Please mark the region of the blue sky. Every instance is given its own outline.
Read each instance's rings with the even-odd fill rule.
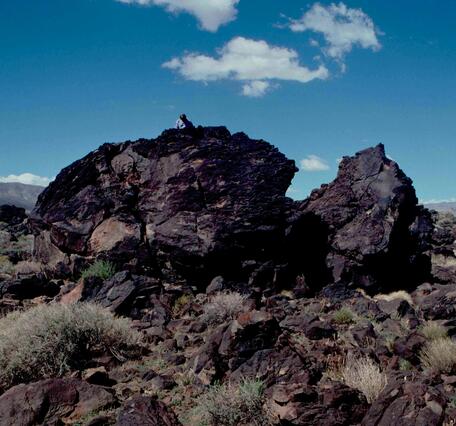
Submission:
[[[304,198],[310,190],[332,180],[337,172],[337,159],[382,141],[388,152],[414,181],[420,200],[456,198],[456,143],[456,4],[453,0],[429,1],[347,0],[341,3],[286,0],[2,0],[0,5],[0,181],[15,180],[10,176],[28,173],[45,178],[55,176],[60,169],[104,143],[156,136],[165,128],[172,127],[178,114],[185,111],[195,123],[206,125],[226,125],[232,132],[245,131],[249,136],[268,140],[303,168],[295,178],[292,197]],[[28,175],[21,180],[37,181]]]

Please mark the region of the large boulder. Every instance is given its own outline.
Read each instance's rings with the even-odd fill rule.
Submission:
[[[432,251],[431,249],[432,274],[434,282],[438,282],[444,284],[456,284],[456,216],[450,212],[444,213],[433,211],[432,215],[434,226],[434,230],[432,236]]]
[[[27,217],[25,209],[11,205],[0,205],[0,222],[4,222],[10,225],[17,225],[23,222]]]
[[[239,272],[241,259],[268,258],[268,253],[277,250],[277,239],[283,232],[285,207],[290,201],[284,196],[296,171],[295,164],[267,142],[250,139],[242,133],[231,135],[225,127],[200,129],[194,132],[167,130],[155,140],[142,140],[117,144],[106,144],[63,170],[40,196],[31,220],[35,236],[35,257],[52,267],[59,266],[61,271],[71,272],[75,265],[81,264],[81,258],[107,257],[132,268],[160,271],[163,276],[175,280],[181,277],[206,286],[217,275],[232,275]]]
[[[177,426],[181,425],[176,416],[170,409],[166,407],[164,403],[152,397],[138,395],[124,403],[120,411],[116,425],[119,426]]]
[[[92,385],[76,379],[50,379],[28,384],[20,384],[10,389],[0,397],[0,425],[19,425],[23,426],[75,424],[77,419],[101,410],[110,408],[117,403],[113,395],[101,386]]]
[[[438,386],[434,387],[425,379],[415,378],[413,374],[406,375],[402,373],[390,378],[386,387],[372,405],[361,422],[362,426],[376,425],[381,426],[395,425],[404,426],[432,426],[442,425],[445,418],[445,409],[447,405],[446,396]]]
[[[427,279],[430,272],[430,259],[424,253],[428,247],[426,243],[432,231],[432,221],[427,211],[418,205],[412,182],[399,167],[397,163],[386,157],[383,144],[360,152],[353,157],[344,157],[341,161],[337,178],[332,182],[312,192],[311,196],[300,204],[289,233],[289,238],[293,241],[301,240],[303,248],[294,255],[296,263],[304,265],[309,254],[315,257],[315,251],[327,258],[324,264],[312,260],[313,274],[310,278],[320,285],[326,282],[343,282],[375,292],[401,288],[409,288]],[[306,234],[321,242],[312,250],[314,242],[306,240]]]
[[[241,284],[263,291],[268,288],[279,290],[296,286],[301,293],[320,289],[329,283],[340,283],[345,290],[348,284],[375,292],[401,288],[411,288],[429,278],[431,267],[429,250],[433,226],[429,212],[418,205],[412,182],[393,160],[386,157],[383,144],[342,159],[337,179],[317,190],[303,202],[293,202],[284,195],[296,171],[295,164],[267,142],[250,139],[242,133],[231,135],[225,127],[187,131],[167,130],[156,139],[105,145],[63,170],[40,196],[31,218],[35,239],[35,256],[59,274],[74,274],[95,258],[107,258],[127,270],[154,275],[165,283],[185,283],[205,289],[215,277],[221,277],[225,283]]]

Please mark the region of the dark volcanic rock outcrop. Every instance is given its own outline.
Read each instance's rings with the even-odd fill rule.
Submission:
[[[345,157],[341,162],[337,178],[331,183],[314,191],[309,198],[302,203],[299,209],[301,214],[291,231],[297,233],[294,238],[306,242],[305,233],[308,227],[302,224],[314,222],[321,229],[320,233],[323,239],[326,232],[328,246],[319,248],[322,254],[326,249],[327,282],[336,282],[341,281],[376,291],[411,287],[429,276],[430,268],[429,258],[423,254],[427,247],[426,242],[432,232],[432,223],[427,211],[418,206],[412,182],[403,172],[396,163],[386,157],[383,144],[360,152],[353,157]]]
[[[116,426],[177,426],[181,425],[174,413],[165,406],[162,402],[147,396],[134,396],[131,400],[127,401],[120,411]]]
[[[4,222],[9,225],[18,225],[24,221],[27,217],[26,213],[24,208],[17,207],[13,205],[0,205],[0,222]]]
[[[294,287],[304,295],[308,289],[319,289],[329,283],[340,282],[377,290],[410,287],[426,279],[430,269],[429,259],[424,254],[427,239],[432,230],[430,217],[419,207],[412,184],[395,162],[387,158],[382,144],[342,160],[337,178],[330,184],[322,187],[301,203],[294,203],[284,195],[296,171],[295,164],[267,142],[250,139],[243,133],[231,135],[225,127],[200,129],[194,132],[166,131],[156,139],[105,145],[62,171],[55,180],[41,195],[32,216],[32,225],[36,235],[35,254],[39,260],[60,271],[76,273],[87,260],[99,257],[108,258],[125,268],[154,275],[166,282],[184,282],[204,289],[214,277],[222,276],[225,281],[262,289]]]
[[[50,264],[72,266],[77,256],[88,257],[105,256],[117,261],[190,279],[194,278],[207,284],[215,275],[226,274],[238,269],[241,260],[268,256],[264,252],[273,251],[282,226],[286,202],[285,193],[296,171],[295,164],[267,142],[249,139],[245,134],[232,135],[224,128],[205,128],[198,136],[171,130],[165,132],[155,140],[142,140],[120,144],[107,144],[63,170],[56,179],[40,197],[33,215],[34,228],[37,235],[35,248],[38,259]]]
[[[0,425],[16,425],[29,426],[41,424],[46,425],[74,424],[76,419],[111,406],[116,402],[112,394],[102,387],[93,385],[74,379],[50,379],[26,385],[22,384],[10,389],[0,397]]]

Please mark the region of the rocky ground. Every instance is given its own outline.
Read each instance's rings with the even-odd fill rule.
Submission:
[[[296,171],[295,164],[267,142],[249,139],[244,133],[231,135],[225,128],[204,128],[190,132],[166,131],[156,139],[105,145],[62,171],[41,196],[29,219],[21,209],[1,208],[0,352],[0,424],[9,425],[288,425],[453,425],[456,420],[456,320],[456,218],[434,213],[418,205],[412,182],[386,154],[382,144],[342,160],[336,180],[314,191],[308,199],[296,203],[284,195]]]

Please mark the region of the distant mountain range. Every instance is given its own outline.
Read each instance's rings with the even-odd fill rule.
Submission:
[[[436,203],[428,203],[424,204],[425,207],[431,210],[435,210],[442,213],[446,212],[450,212],[451,213],[456,214],[456,202],[440,202]]]
[[[45,188],[40,186],[23,184],[19,183],[0,183],[0,205],[6,204],[13,205],[24,208],[28,211],[31,211],[35,205],[38,196]]]

